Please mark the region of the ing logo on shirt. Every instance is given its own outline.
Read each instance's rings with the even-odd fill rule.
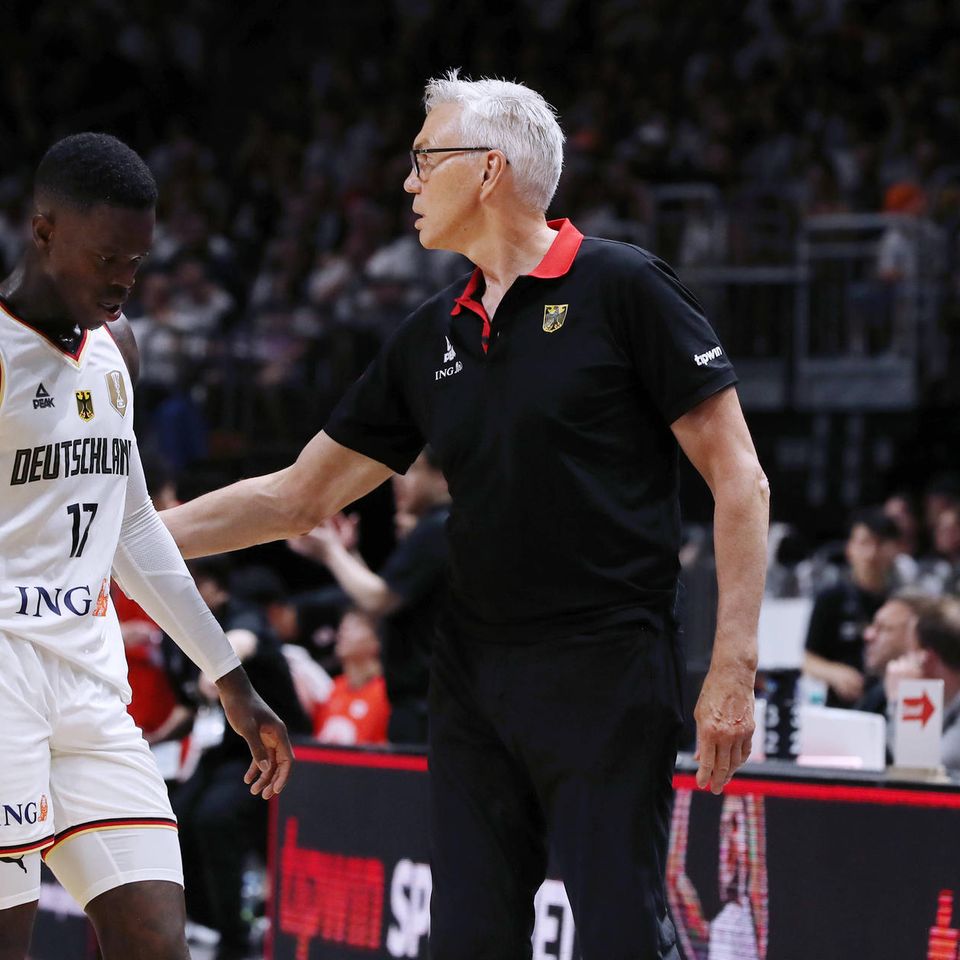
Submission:
[[[88,422],[95,417],[91,391],[87,390],[79,390],[75,393],[77,404],[78,414],[84,422]]]
[[[542,324],[543,331],[547,333],[553,333],[561,329],[566,319],[568,308],[568,304],[561,305],[545,305]]]

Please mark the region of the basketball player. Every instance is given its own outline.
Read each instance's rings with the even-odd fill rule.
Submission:
[[[187,960],[179,839],[163,782],[141,735],[124,708],[130,697],[119,625],[109,598],[110,574],[217,684],[228,722],[247,741],[254,759],[245,777],[253,793],[268,798],[284,787],[292,757],[284,724],[254,691],[228,642],[205,605],[148,497],[133,430],[133,384],[139,361],[121,312],[152,242],[157,189],[148,168],[132,150],[109,135],[79,134],[54,144],[40,163],[35,177],[32,234],[23,259],[0,289],[0,660],[0,960],[22,960],[26,954],[39,894],[40,855],[91,918],[105,959]]]

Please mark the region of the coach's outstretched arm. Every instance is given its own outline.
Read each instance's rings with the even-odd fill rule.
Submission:
[[[695,711],[697,734],[698,785],[719,793],[750,753],[754,724],[753,713],[755,676],[757,665],[757,628],[765,578],[767,533],[769,514],[769,485],[761,468],[734,388],[727,389],[701,403],[671,425],[685,453],[709,486],[715,500],[714,539],[719,593],[716,634],[711,662]]]
[[[161,517],[174,537],[184,557],[189,558],[231,551],[262,543],[303,534],[375,488],[390,477],[394,471],[384,465],[337,443],[321,431],[306,446],[294,464],[277,472],[241,481],[161,513]]]

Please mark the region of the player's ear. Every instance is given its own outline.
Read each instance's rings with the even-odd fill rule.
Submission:
[[[49,213],[38,213],[33,214],[32,223],[32,238],[34,244],[40,252],[44,253],[48,251],[53,238],[54,230],[54,224],[53,215]]]

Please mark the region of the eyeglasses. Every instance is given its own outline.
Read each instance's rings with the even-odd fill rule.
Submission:
[[[425,182],[429,178],[431,167],[425,165],[421,170],[419,156],[429,154],[463,152],[482,152],[497,149],[492,147],[465,147],[457,146],[455,147],[414,149],[410,151],[411,166],[415,172],[417,177],[421,182]]]

